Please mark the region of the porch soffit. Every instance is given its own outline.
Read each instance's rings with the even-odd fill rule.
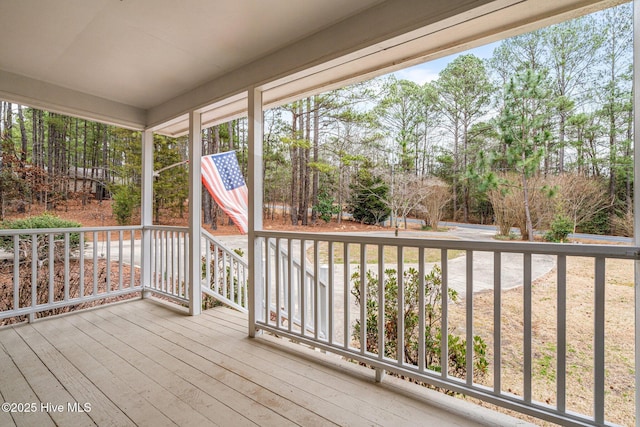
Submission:
[[[186,112],[195,109],[202,111],[204,126],[246,114],[246,90],[253,86],[262,87],[267,107],[459,51],[618,3],[623,0],[403,0],[329,0],[297,2],[274,0],[268,2],[187,0],[178,4],[170,0],[99,0],[91,2],[72,0],[49,1],[0,2],[0,26],[4,29],[0,44],[0,98],[32,106],[135,129],[152,128],[162,134],[177,135],[187,132]]]

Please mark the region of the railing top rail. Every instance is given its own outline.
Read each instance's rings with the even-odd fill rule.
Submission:
[[[55,228],[20,229],[0,229],[0,235],[4,236],[23,235],[45,234],[56,233],[93,232],[125,231],[134,231],[141,230],[142,226],[106,226],[104,227],[89,227]]]
[[[640,256],[640,247],[625,245],[584,244],[529,242],[478,241],[420,238],[412,237],[376,236],[357,234],[299,233],[295,232],[268,231],[255,231],[256,237],[320,241],[391,246],[400,246],[442,249],[483,251],[494,252],[519,253],[593,257],[600,257],[639,260]]]
[[[181,226],[177,226],[155,225],[149,225],[149,226],[142,227],[147,230],[152,230],[169,231],[184,232],[188,232],[188,227]]]

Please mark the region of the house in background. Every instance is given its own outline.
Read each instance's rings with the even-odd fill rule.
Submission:
[[[138,339],[157,349],[161,338],[170,341],[170,354],[154,350],[145,355],[155,362],[178,355],[185,364],[174,384],[140,365],[124,363],[131,371],[113,371],[108,358],[75,359],[92,340],[85,335],[59,336],[53,323],[35,322],[32,330],[19,328],[0,337],[8,373],[0,381],[1,397],[42,398],[63,387],[78,402],[73,390],[93,390],[131,421],[145,419],[108,391],[127,384],[100,380],[109,374],[131,376],[133,382],[153,381],[153,385],[129,396],[149,412],[177,423],[188,422],[162,411],[174,401],[164,402],[154,387],[174,388],[197,383],[195,395],[211,386],[188,376],[201,357],[211,370],[216,344],[250,354],[255,348],[260,354],[243,362],[269,372],[269,353],[280,351],[271,339],[244,341],[235,334],[199,333],[197,328],[228,328],[233,332],[243,325],[251,338],[263,331],[374,366],[378,382],[387,370],[565,425],[606,425],[604,276],[608,258],[638,260],[638,236],[633,247],[573,246],[377,238],[268,232],[262,228],[262,113],[267,108],[525,32],[621,3],[615,0],[427,0],[220,1],[112,0],[47,2],[26,0],[0,3],[0,98],[11,102],[142,131],[143,163],[141,226],[81,230],[78,241],[89,248],[73,255],[80,261],[79,273],[72,268],[74,231],[31,231],[25,241],[32,243],[25,251],[21,234],[2,231],[13,242],[12,307],[2,317],[22,315],[33,319],[38,312],[96,300],[149,291],[188,305],[190,315],[200,315],[203,292],[246,311],[246,319],[228,311],[198,317],[196,330],[183,317],[175,318],[150,305],[130,302],[108,312],[69,316],[61,322],[72,331],[86,330],[117,348],[112,363],[143,355]],[[414,248],[423,260],[426,248],[442,251],[459,250],[467,253],[466,280],[473,294],[473,253],[493,252],[496,287],[500,285],[500,265],[503,253],[522,253],[524,286],[523,341],[523,396],[516,396],[501,387],[499,291],[495,305],[495,374],[491,388],[476,384],[471,373],[462,379],[418,365],[406,365],[400,348],[396,359],[350,345],[349,289],[338,289],[338,277],[349,282],[349,266],[339,272],[330,265],[326,280],[320,280],[320,247],[349,249],[376,247],[382,272],[384,247],[397,248],[397,267],[402,269],[404,248]],[[576,256],[594,258],[594,334],[592,411],[580,415],[566,406],[566,312],[566,295],[558,297],[557,388],[555,404],[536,402],[532,389],[531,257],[542,253],[557,257],[559,289],[567,282],[566,258]],[[242,116],[249,117],[249,261],[247,266],[201,229],[201,129]],[[158,227],[152,223],[153,133],[175,136],[189,134],[189,228]],[[254,372],[222,359],[215,363],[247,381],[237,381],[235,390],[259,382],[266,391],[245,392],[270,411],[282,414],[280,397],[296,401],[300,412],[310,409],[328,423],[356,424],[358,420],[376,423],[365,410],[345,418],[332,418],[333,407],[290,396],[296,391],[266,387]],[[393,398],[408,412],[421,401],[405,401],[406,389],[390,395],[384,385],[374,386],[361,401],[372,407],[376,397],[392,400],[377,420],[382,424],[400,421],[393,411]],[[40,267],[35,258],[46,260],[65,276],[63,293],[38,300]],[[45,374],[70,365],[84,373],[79,382],[69,385],[60,376]],[[473,307],[469,296],[467,318],[467,354],[472,353]],[[320,384],[332,363],[324,362],[306,377]],[[18,288],[28,272],[32,288],[26,303],[21,302]],[[130,340],[114,341],[117,328],[135,324]],[[194,412],[192,422],[200,422],[206,411],[180,409],[189,400],[180,395],[178,413]],[[639,303],[635,300],[635,363],[638,367]],[[31,366],[43,372],[24,371],[20,361],[37,356]],[[50,242],[48,253],[39,254],[36,245],[41,237]],[[94,269],[92,281],[84,281],[85,267]],[[251,394],[273,393],[274,403]],[[70,288],[73,274],[79,275],[77,292]],[[63,256],[55,255],[53,240],[59,241]],[[30,423],[21,413],[9,421]],[[443,261],[443,281],[446,292],[447,262]],[[299,368],[311,355],[291,363]],[[454,417],[468,410],[453,406]],[[152,406],[146,392],[160,398]],[[30,256],[31,262],[23,273],[20,266]],[[358,267],[365,270],[368,261],[362,256]],[[211,374],[211,382],[221,381],[222,374]],[[307,248],[312,248],[312,262],[307,263]],[[345,393],[359,393],[345,385]],[[192,344],[194,353],[183,351]],[[24,347],[25,357],[15,350]],[[364,309],[357,314],[364,322]],[[277,374],[286,376],[282,365]],[[54,282],[51,266],[48,280]]]

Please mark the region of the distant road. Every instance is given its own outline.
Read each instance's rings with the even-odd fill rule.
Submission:
[[[569,238],[585,239],[597,241],[617,242],[629,244],[633,244],[633,239],[628,237],[590,234],[580,233],[569,234]],[[480,230],[493,231],[497,232],[498,228],[493,225],[469,224],[463,223],[445,222],[441,222],[442,227],[455,227]],[[422,221],[414,219],[408,219],[409,222],[414,222],[421,223]],[[519,232],[518,228],[513,231]]]
[[[579,233],[572,233],[567,237],[579,239],[583,239],[606,242],[612,242],[629,244],[633,244],[633,239],[629,237],[602,235]],[[494,225],[473,224],[450,222],[443,221],[439,223],[441,227],[456,227],[464,229],[491,231],[497,233],[498,227]],[[424,221],[414,218],[407,218],[405,222],[413,224],[424,224]],[[346,212],[342,214],[344,218],[351,218],[351,214]],[[399,220],[399,226],[401,230],[405,220]],[[513,228],[514,233],[519,234],[519,229]],[[283,206],[275,206],[281,209],[286,208]]]
[[[629,244],[633,244],[633,239],[629,237],[602,235],[579,233],[573,233],[568,235],[571,238],[608,242],[616,242]],[[442,221],[444,222],[440,222],[440,226],[445,227],[455,227],[463,229],[478,230],[489,231],[498,233],[498,227],[494,225],[473,224],[452,222]],[[424,221],[413,218],[407,218],[406,222],[413,224],[424,224]],[[513,228],[514,233],[519,234],[519,229]],[[399,222],[401,229],[403,226],[404,219]]]

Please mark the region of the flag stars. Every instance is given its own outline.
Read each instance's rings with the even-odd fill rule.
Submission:
[[[225,190],[229,191],[242,186],[245,185],[244,179],[241,172],[234,152],[230,152],[224,154],[212,156],[212,159],[217,169],[223,183]]]

